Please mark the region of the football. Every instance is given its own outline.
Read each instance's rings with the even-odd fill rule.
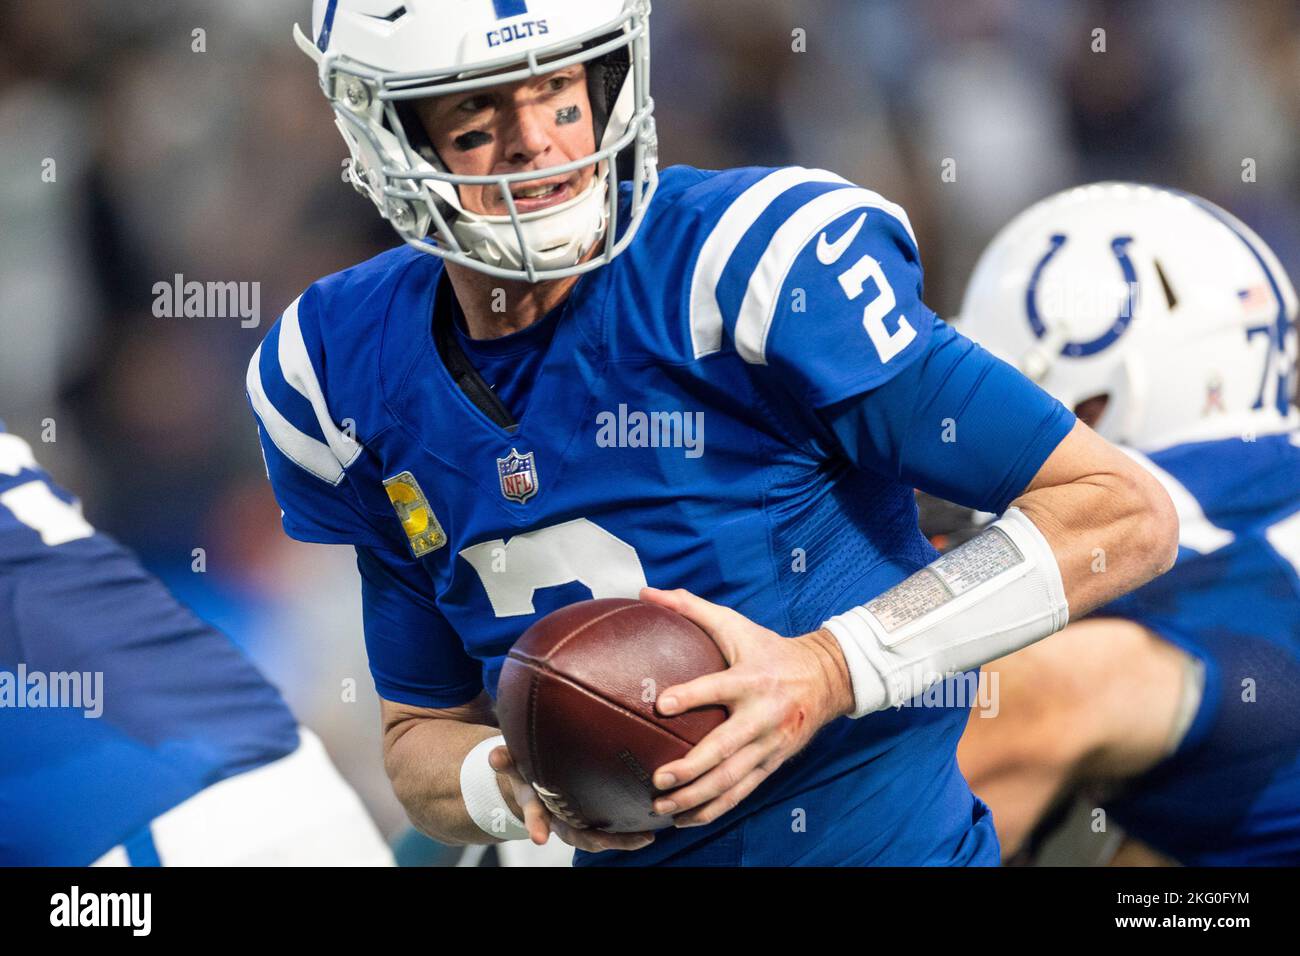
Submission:
[[[725,707],[711,706],[668,717],[657,715],[654,702],[660,690],[727,667],[726,661],[712,639],[689,620],[666,608],[624,598],[582,601],[551,613],[528,628],[509,651],[501,673],[497,703],[500,726],[516,765],[552,812],[569,821],[614,832],[635,832],[669,827],[672,818],[653,815],[652,802],[658,793],[651,782],[656,768],[681,757],[728,716]]]

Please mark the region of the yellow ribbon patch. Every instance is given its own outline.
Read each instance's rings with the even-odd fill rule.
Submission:
[[[444,546],[447,542],[446,534],[429,505],[425,496],[413,475],[408,470],[383,481],[385,489],[406,534],[413,554],[416,558],[420,558]]]

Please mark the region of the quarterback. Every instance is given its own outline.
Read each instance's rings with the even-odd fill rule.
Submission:
[[[578,848],[577,864],[996,864],[999,851],[987,807],[973,797],[954,760],[964,707],[900,707],[927,689],[1039,639],[1165,571],[1175,558],[1178,518],[1161,484],[1014,369],[953,332],[924,305],[917,243],[903,209],[822,169],[657,170],[646,0],[317,0],[311,39],[299,32],[351,153],[351,176],[406,244],[314,285],[288,307],[251,360],[246,384],[286,531],[295,538],[356,548],[370,667],[383,702],[387,772],[415,825],[445,843],[558,837]],[[658,692],[663,714],[720,702],[730,717],[683,759],[655,769],[656,809],[675,826],[648,834],[602,834],[553,813],[520,779],[493,723],[493,696],[506,650],[538,616],[591,596],[642,597],[680,611],[711,633],[731,666],[721,673]],[[913,486],[1002,516],[967,547],[940,559],[918,530]],[[631,440],[632,412],[661,425],[656,441]],[[1089,571],[1097,547],[1112,555],[1106,575]]]

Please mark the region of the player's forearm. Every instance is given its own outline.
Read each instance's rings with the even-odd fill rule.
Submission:
[[[1177,550],[1178,521],[1168,494],[1138,465],[1079,422],[1043,465],[1028,488],[998,520],[984,532],[866,604],[829,619],[824,625],[842,651],[853,689],[853,716],[860,716],[905,701],[944,677],[1010,654],[1061,629],[1069,621],[1141,585],[1171,567]]]
[[[1161,485],[1142,468],[1112,447],[1102,469],[1064,484],[1029,490],[1013,502],[1041,531],[1056,558],[1072,619],[1077,619],[1171,569],[1177,553],[1178,520],[1172,503]]]
[[[501,733],[495,726],[456,720],[412,717],[393,722],[385,728],[385,765],[395,793],[415,828],[440,842],[452,845],[498,843],[469,816],[462,793],[460,773],[466,757],[480,742]],[[502,794],[513,812],[519,815],[519,809],[510,796],[509,787],[501,787]]]

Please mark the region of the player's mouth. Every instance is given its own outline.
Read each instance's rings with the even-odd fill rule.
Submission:
[[[570,176],[538,181],[525,181],[511,186],[511,194],[517,211],[522,214],[542,209],[562,203],[570,199],[574,194],[576,176]]]

